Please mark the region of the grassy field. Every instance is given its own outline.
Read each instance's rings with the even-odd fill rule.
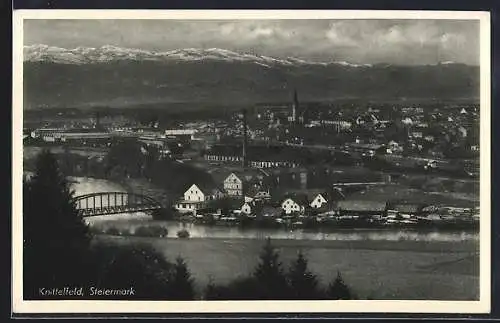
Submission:
[[[476,300],[479,294],[479,262],[477,241],[456,242],[388,241],[320,241],[298,240],[273,240],[273,244],[281,254],[281,259],[286,267],[296,256],[298,250],[302,250],[308,258],[310,267],[319,277],[324,285],[336,276],[337,270],[341,271],[345,280],[361,298],[386,299]],[[249,274],[258,262],[258,256],[264,241],[256,239],[232,239],[196,238],[186,239],[123,237],[102,236],[96,238],[100,243],[126,244],[149,243],[171,260],[180,255],[185,258],[200,290],[206,286],[210,276],[216,282],[223,283],[242,275]]]

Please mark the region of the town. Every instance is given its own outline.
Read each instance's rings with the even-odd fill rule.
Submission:
[[[178,220],[227,225],[258,223],[271,226],[302,227],[447,227],[477,228],[479,217],[479,109],[477,104],[419,103],[379,104],[300,102],[298,90],[292,90],[289,102],[278,104],[260,104],[250,107],[227,109],[209,115],[186,113],[187,117],[176,117],[153,110],[134,115],[130,112],[116,113],[103,109],[92,112],[67,109],[39,122],[35,112],[26,113],[24,136],[25,151],[31,147],[49,147],[60,155],[69,154],[85,156],[87,167],[77,163],[71,170],[86,168],[93,162],[99,164],[118,143],[134,141],[139,144],[143,155],[153,156],[156,161],[167,160],[183,167],[190,167],[205,174],[169,192],[169,206]],[[123,176],[142,176],[128,173]]]

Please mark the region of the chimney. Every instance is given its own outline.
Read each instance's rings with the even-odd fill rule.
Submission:
[[[245,168],[247,167],[247,119],[246,115],[247,113],[246,109],[243,109],[243,142],[242,161],[242,167]]]

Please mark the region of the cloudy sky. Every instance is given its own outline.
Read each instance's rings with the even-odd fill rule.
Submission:
[[[341,60],[353,63],[430,64],[447,61],[479,65],[479,21],[439,20],[224,20],[218,21],[182,20],[24,20],[24,45],[44,44],[66,48],[85,47],[99,47],[105,45],[163,51],[184,48],[221,48],[279,57],[291,56],[305,59],[321,61]]]

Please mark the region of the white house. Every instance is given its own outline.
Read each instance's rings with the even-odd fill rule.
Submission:
[[[282,202],[281,207],[285,213],[286,214],[290,214],[296,212],[302,213],[305,209],[305,205],[307,205],[308,204],[301,200],[303,199],[292,197],[294,198],[291,197],[287,198]]]
[[[243,182],[235,173],[231,173],[224,181],[223,183],[224,189],[229,196],[241,196],[243,193]]]
[[[261,185],[263,180],[264,176],[260,171],[256,170],[248,170],[241,172],[233,172],[227,176],[223,184],[225,192],[230,196],[243,196],[245,190],[249,189],[253,186],[257,187]]]
[[[327,199],[326,194],[318,193],[314,198],[310,205],[312,208],[319,208],[325,204],[328,203]]]
[[[180,212],[196,212],[196,210],[202,208],[206,206],[207,202],[221,198],[223,194],[220,190],[215,187],[199,185],[194,184],[185,191],[182,201],[181,199],[174,207]]]
[[[251,203],[246,202],[242,205],[241,209],[241,213],[247,214],[248,215],[252,213],[252,208],[250,204]]]

